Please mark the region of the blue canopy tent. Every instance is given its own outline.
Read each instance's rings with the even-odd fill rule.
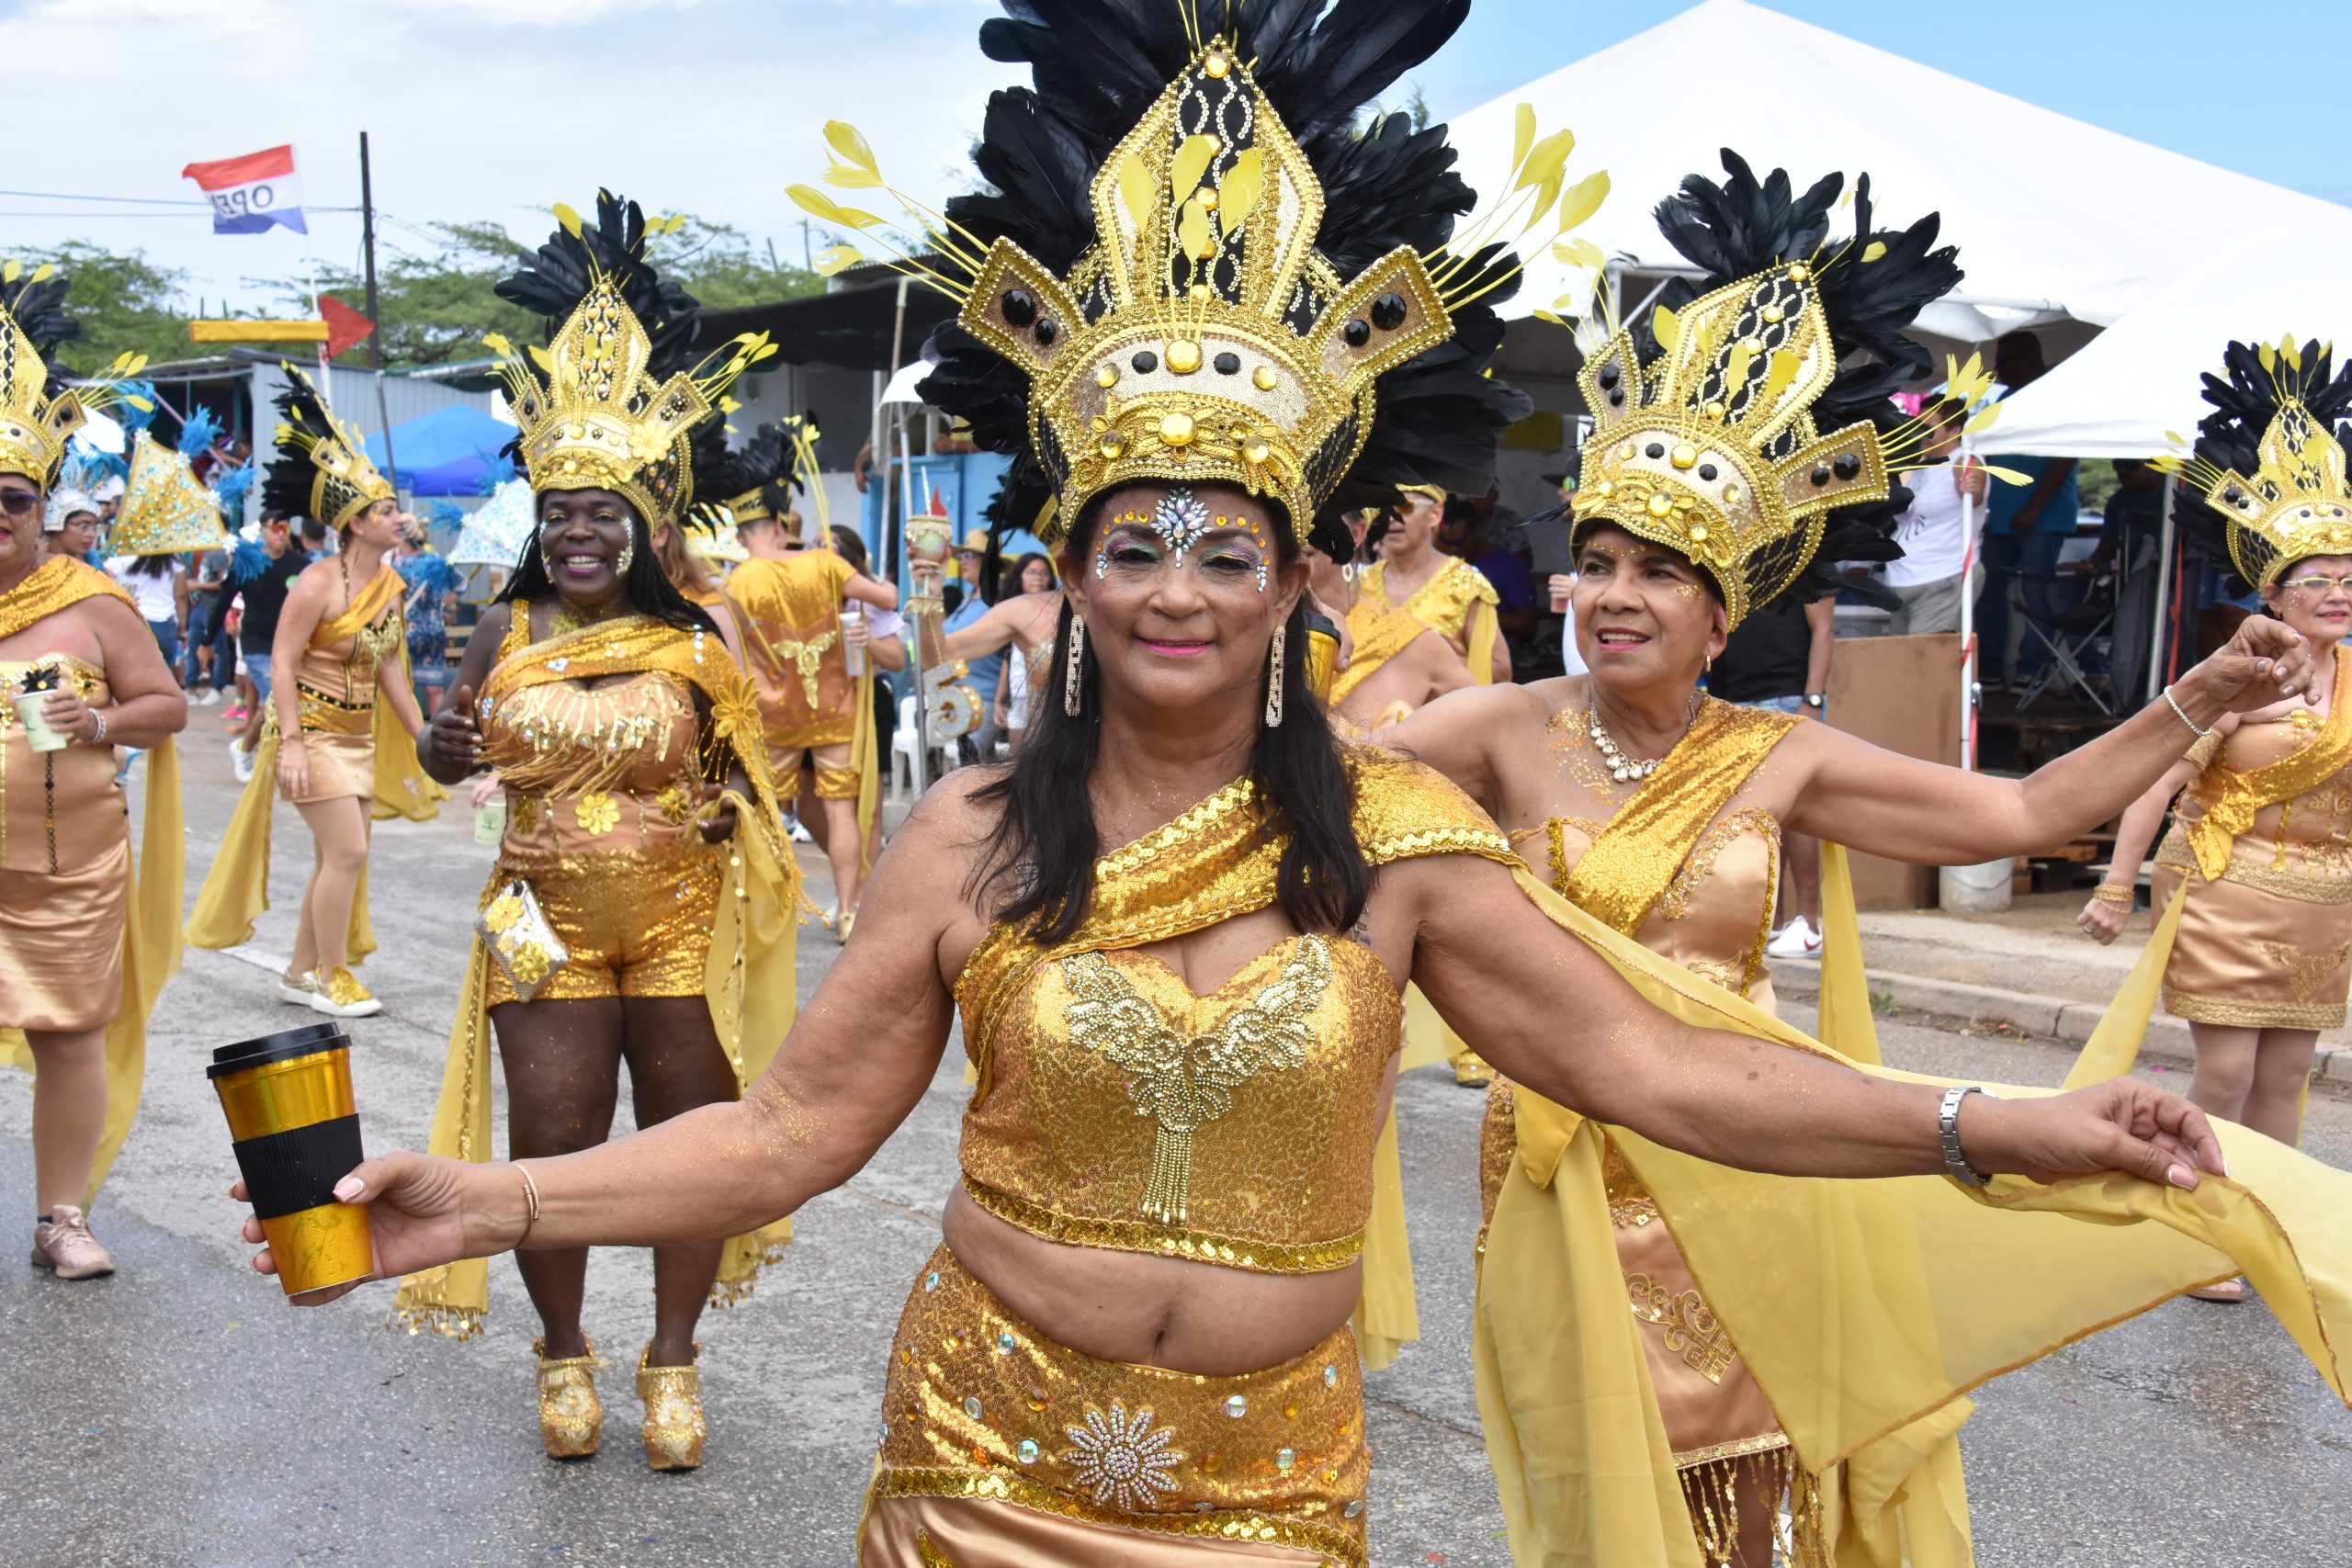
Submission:
[[[392,427],[390,451],[401,486],[413,496],[481,496],[491,487],[485,481],[498,454],[515,437],[517,430],[469,404],[452,404]],[[368,458],[381,468],[387,463],[385,438],[380,434],[369,436],[366,444]]]

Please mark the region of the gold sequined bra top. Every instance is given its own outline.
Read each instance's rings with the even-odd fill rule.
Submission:
[[[1001,924],[979,944],[957,982],[964,1032],[980,1080],[965,1119],[961,1153],[966,1191],[987,1211],[1053,1242],[1161,1254],[1266,1272],[1306,1273],[1343,1268],[1358,1256],[1372,1198],[1371,1156],[1382,1113],[1381,1086],[1402,1024],[1396,983],[1378,957],[1356,941],[1311,932],[1279,941],[1208,994],[1196,996],[1165,963],[1136,949],[1271,906],[1285,837],[1261,822],[1251,784],[1243,779],[1142,840],[1096,862],[1096,896],[1080,932],[1049,949]],[[1357,837],[1372,864],[1430,854],[1470,853],[1515,865],[1506,841],[1469,799],[1429,769],[1366,750],[1351,754]]]

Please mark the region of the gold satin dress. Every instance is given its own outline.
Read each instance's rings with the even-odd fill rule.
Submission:
[[[756,685],[775,773],[788,792],[804,751],[814,752],[818,794],[822,798],[857,798],[861,778],[850,762],[858,723],[857,681],[849,674],[840,638],[843,589],[854,574],[847,560],[830,550],[806,549],[781,560],[755,558],[739,564],[727,580],[726,593],[745,630],[745,659]]]
[[[2352,982],[2352,768],[2347,766],[2301,794],[2263,807],[2233,842],[2226,870],[2211,882],[2201,874],[2177,822],[2160,844],[2151,885],[2155,908],[2164,910],[2184,881],[2189,884],[2181,921],[2162,982],[2165,1007],[2177,1017],[2211,1024],[2322,1031],[2344,1026]],[[2203,761],[2207,773],[2184,789],[2177,809],[2192,818],[2199,814],[2200,794],[2227,785],[2227,774],[2248,774],[2301,751],[2315,742],[2325,723],[2300,706],[2278,719],[2242,722],[2232,734],[2201,741],[2188,753]]]
[[[379,673],[389,660],[397,671],[404,649],[405,628],[398,597],[393,597],[383,615],[343,638],[305,647],[294,671],[300,728],[311,780],[305,794],[285,797],[299,805],[341,798],[372,798],[376,791],[375,718]],[[269,722],[275,724],[276,707],[272,704]]]
[[[485,905],[513,877],[526,880],[569,954],[534,999],[701,996],[725,869],[725,850],[704,841],[694,821],[702,785],[695,696],[685,682],[665,671],[653,670],[597,681],[558,681],[508,689],[479,709],[486,762],[498,771],[509,802],[495,875],[484,895]],[[500,656],[502,662],[528,646],[528,607],[520,605]],[[493,964],[488,975],[488,1006],[517,999],[504,971]]]
[[[982,1208],[1027,1233],[1064,1245],[1136,1251],[1257,1272],[1313,1273],[1345,1269],[1358,1258],[1373,1200],[1372,1161],[1402,1017],[1396,980],[1371,950],[1346,937],[1309,932],[1275,942],[1215,990],[1197,995],[1146,946],[1271,905],[1283,837],[1262,828],[1246,778],[1097,864],[1095,896],[1080,932],[1049,949],[1000,925],[975,950],[955,988],[978,1081],[961,1135],[963,1190]],[[910,1293],[891,1357],[877,1465],[859,1540],[862,1568],[1046,1562],[1363,1564],[1368,1475],[1359,1355],[1348,1327],[1282,1365],[1238,1376],[1205,1376],[1098,1359],[1059,1345],[1020,1318],[941,1247]],[[1373,864],[1419,854],[1469,852],[1510,863],[1508,846],[1466,797],[1424,767],[1357,752],[1357,835]]]
[[[70,1033],[110,1022],[121,1005],[123,931],[129,904],[130,854],[126,797],[116,781],[113,748],[74,742],[59,751],[34,753],[12,699],[27,672],[51,670],[93,708],[113,703],[103,669],[66,653],[51,653],[30,660],[0,660],[0,1025]]]

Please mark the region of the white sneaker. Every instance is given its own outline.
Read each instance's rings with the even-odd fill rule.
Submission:
[[[243,748],[239,738],[232,738],[227,742],[235,776],[240,784],[248,783],[253,776],[254,762],[252,754]]]
[[[317,990],[315,976],[309,973],[298,974],[290,969],[281,975],[278,984],[278,997],[283,1001],[309,1007]]]
[[[813,843],[813,838],[806,828],[796,818],[787,819],[790,840],[796,843]]]
[[[218,689],[207,687],[202,690],[195,701],[195,705],[208,706],[216,705],[220,699]]]
[[[1772,937],[1767,947],[1768,955],[1775,957],[1802,958],[1817,958],[1822,951],[1823,937],[1801,914]]]

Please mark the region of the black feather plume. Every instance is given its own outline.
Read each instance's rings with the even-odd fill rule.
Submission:
[[[46,372],[43,392],[51,397],[65,389],[65,371],[55,353],[62,344],[80,339],[84,333],[80,321],[67,310],[68,278],[58,272],[35,281],[36,269],[28,269],[12,280],[0,280],[0,306],[26,335],[42,359]]]
[[[2263,365],[2265,347],[2233,341],[2225,346],[2222,374],[2202,376],[2202,396],[2213,410],[2200,420],[2193,453],[2203,462],[2251,480],[2261,467],[2260,443],[2285,400],[2300,400],[2316,423],[2343,442],[2352,435],[2343,423],[2352,412],[2352,362],[2336,368],[2331,347],[2314,340],[2301,347],[2301,367],[2273,348],[2269,367]],[[2245,583],[2228,543],[2227,514],[2206,502],[2200,488],[2184,484],[2176,491],[2175,518],[2190,545],[2232,570],[2233,577]],[[2267,545],[2257,552],[2267,558],[2254,563],[2257,574],[2275,562]]]
[[[336,427],[320,392],[308,375],[292,364],[281,362],[280,369],[287,381],[274,400],[278,423],[288,434],[273,441],[262,475],[262,509],[289,519],[314,516],[313,484],[319,472],[310,458],[310,449],[318,440],[336,437]]]
[[[639,205],[599,189],[594,224],[582,222],[577,234],[561,227],[512,275],[494,287],[497,297],[543,318],[549,337],[559,332],[600,276],[612,280],[652,342],[648,371],[657,382],[695,367],[698,303],[681,285],[662,276],[646,257],[647,225]]]

